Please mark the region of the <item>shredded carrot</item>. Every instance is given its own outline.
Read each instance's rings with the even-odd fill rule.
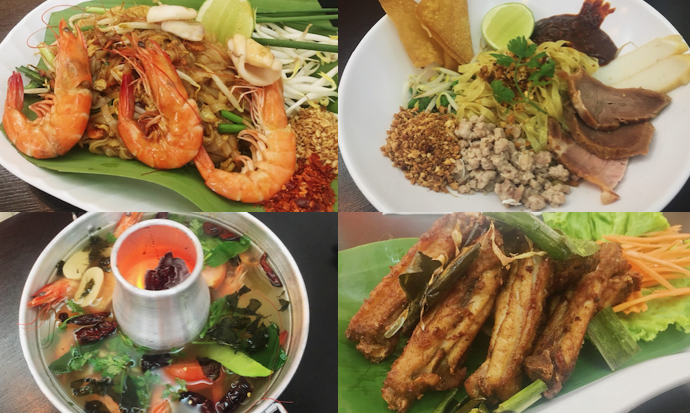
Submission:
[[[681,233],[681,225],[674,225],[662,231],[653,232],[640,236],[603,235],[604,240],[620,243],[623,249],[623,255],[628,259],[634,270],[640,272],[643,276],[641,287],[646,288],[663,286],[665,289],[654,291],[650,294],[644,296],[640,290],[629,295],[625,301],[612,309],[616,312],[622,311],[626,314],[634,312],[643,312],[648,309],[647,302],[654,299],[675,296],[690,295],[690,287],[684,288],[676,288],[671,284],[670,280],[690,277],[690,271],[685,267],[690,267],[690,233]]]

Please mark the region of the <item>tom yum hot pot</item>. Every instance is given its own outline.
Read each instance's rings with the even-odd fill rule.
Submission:
[[[19,334],[25,358],[40,389],[61,412],[273,412],[286,410],[274,402],[289,383],[300,363],[306,344],[309,322],[308,298],[301,274],[285,246],[267,227],[247,213],[199,214],[87,213],[65,228],[44,250],[30,272],[22,296],[19,318]]]

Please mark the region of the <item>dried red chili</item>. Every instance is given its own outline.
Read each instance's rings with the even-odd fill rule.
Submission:
[[[332,212],[335,201],[335,194],[330,185],[335,178],[332,167],[322,163],[320,157],[316,154],[312,154],[307,160],[299,159],[296,172],[277,194],[267,201],[261,204],[267,212]]]
[[[93,325],[99,323],[109,316],[111,312],[101,312],[97,313],[86,314],[72,318],[67,320],[67,324],[72,324],[84,326],[87,325]]]
[[[260,260],[260,265],[268,278],[272,285],[276,287],[282,287],[282,283],[276,274],[270,266],[267,260],[267,253],[264,253]]]
[[[208,222],[203,222],[203,229],[206,234],[215,237],[220,237],[221,240],[226,241],[233,241],[240,240],[241,236],[229,230],[212,223]]]
[[[75,335],[80,345],[81,344],[86,344],[94,342],[99,341],[109,336],[115,332],[117,328],[117,322],[113,321],[111,322],[107,321],[103,321],[91,327],[84,327],[76,331]]]

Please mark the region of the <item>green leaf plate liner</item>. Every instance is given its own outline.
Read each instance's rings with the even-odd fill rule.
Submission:
[[[88,150],[76,146],[64,156],[52,159],[40,160],[24,156],[26,160],[37,166],[63,173],[107,175],[130,178],[157,184],[173,190],[193,203],[203,212],[234,211],[263,211],[263,208],[257,205],[231,201],[214,193],[207,187],[195,167],[189,165],[173,170],[156,170],[134,160],[130,161],[90,153]],[[56,28],[62,18],[68,19],[72,15],[80,13],[81,8],[91,6],[110,8],[123,4],[127,7],[144,4],[154,5],[150,1],[118,0],[85,1],[77,6],[51,13],[49,23]],[[250,4],[260,12],[264,10],[283,11],[311,9],[319,10],[321,7],[317,0],[252,0]],[[314,23],[314,32],[325,34],[336,34],[329,20]],[[168,0],[163,3],[183,6],[198,9],[204,0]],[[23,112],[32,119],[36,117],[27,107],[38,99],[27,96]],[[51,44],[55,39],[53,31],[46,30],[45,42]],[[338,179],[330,183],[337,196],[333,211],[337,211]],[[330,110],[337,112],[337,100],[329,106]],[[307,25],[291,24],[292,28],[303,29]],[[30,64],[33,62],[17,62],[16,65]],[[38,66],[45,68],[42,61]],[[1,132],[5,134],[4,128],[0,127]]]
[[[338,413],[388,413],[387,405],[380,395],[383,382],[393,362],[402,352],[405,342],[401,342],[393,355],[378,365],[370,363],[357,351],[354,344],[345,338],[345,331],[350,319],[358,310],[371,291],[417,240],[416,238],[402,238],[368,244],[339,252],[338,258]],[[592,343],[586,340],[572,375],[564,385],[561,395],[588,384],[612,373],[606,363]],[[690,346],[690,335],[672,328],[660,333],[652,342],[638,341],[642,350],[622,366],[621,370],[628,366],[647,360],[681,352]],[[466,362],[468,376],[484,361],[489,340],[487,336],[480,332],[472,346]],[[408,413],[427,413],[432,411],[441,401],[447,392],[429,391],[409,409]],[[542,399],[541,403],[548,402]]]

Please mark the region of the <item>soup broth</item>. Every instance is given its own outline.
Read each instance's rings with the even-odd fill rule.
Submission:
[[[271,384],[271,380],[289,356],[286,339],[291,326],[289,298],[285,289],[272,284],[260,264],[263,253],[256,245],[245,237],[228,242],[207,229],[211,226],[236,233],[233,229],[210,219],[170,214],[171,218],[188,226],[199,238],[204,248],[205,263],[219,264],[215,267],[205,266],[202,275],[209,286],[212,305],[206,327],[201,336],[181,348],[164,351],[154,351],[137,345],[118,329],[108,334],[101,332],[105,323],[118,323],[112,312],[112,296],[116,282],[108,260],[117,227],[98,229],[81,245],[75,246],[72,255],[88,249],[89,255],[87,269],[75,272],[85,278],[91,268],[99,267],[104,275],[90,285],[91,290],[98,289],[96,297],[89,301],[83,292],[78,296],[81,280],[72,272],[71,255],[58,264],[50,283],[36,294],[30,305],[39,307],[45,316],[38,320],[43,357],[64,394],[79,410],[87,412],[245,412],[261,400]],[[239,356],[252,367],[241,376],[233,368]],[[47,302],[47,292],[66,290],[66,294]],[[96,341],[80,342],[84,330]],[[242,405],[234,405],[230,396],[238,396]],[[156,267],[157,259],[144,265]],[[246,244],[240,248],[227,242]],[[234,255],[226,250],[242,251]],[[216,255],[224,249],[225,255]]]

